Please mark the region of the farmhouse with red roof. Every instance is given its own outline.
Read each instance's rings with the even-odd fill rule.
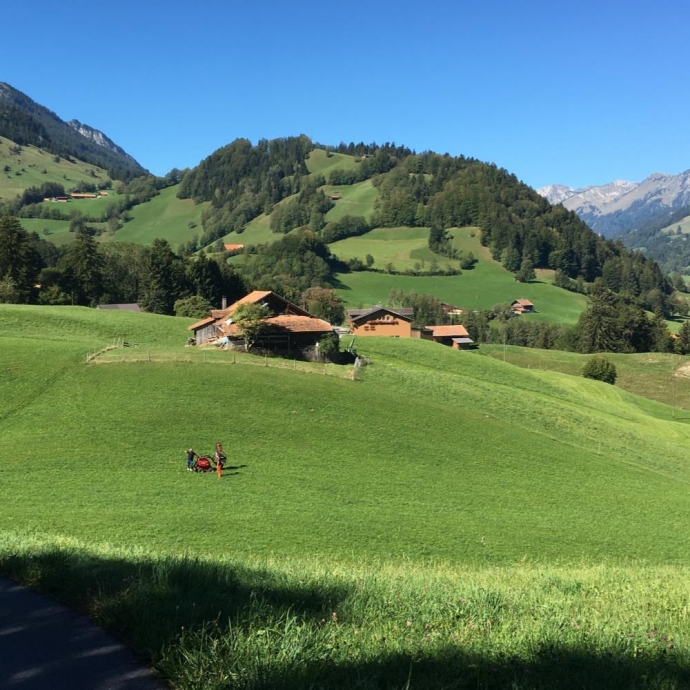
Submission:
[[[333,332],[333,327],[328,323],[313,316],[303,309],[271,291],[253,291],[225,309],[213,310],[209,316],[189,326],[197,345],[217,344],[221,342],[231,348],[239,348],[244,346],[240,327],[233,321],[233,316],[240,305],[247,304],[259,304],[267,307],[271,315],[265,319],[266,329],[259,337],[255,344],[257,348],[283,352],[303,351],[315,346],[323,336]]]
[[[526,299],[516,299],[511,304],[511,311],[516,314],[531,313],[535,312],[535,308],[533,303]]]

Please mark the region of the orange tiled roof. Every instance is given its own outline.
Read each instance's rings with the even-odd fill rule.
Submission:
[[[239,305],[246,304],[253,304],[261,301],[271,294],[271,291],[254,291],[232,304],[224,310],[212,310],[211,315],[217,319],[227,319],[233,315]]]
[[[518,299],[513,302],[513,304],[517,304],[523,306],[534,306],[532,302],[526,299]]]
[[[188,330],[196,330],[202,327],[211,323],[216,320],[213,316],[201,320],[195,323],[188,327]]]
[[[327,333],[333,330],[332,326],[328,323],[320,319],[310,317],[286,314],[282,314],[264,320],[274,330],[283,330],[295,333],[300,332],[320,332]],[[223,333],[229,336],[238,336],[241,330],[238,325],[233,323],[222,327]]]
[[[227,251],[234,251],[245,248],[243,244],[224,244],[224,249]]]
[[[469,335],[465,327],[461,325],[446,325],[444,326],[428,326],[427,328],[432,329],[432,337],[468,337]]]

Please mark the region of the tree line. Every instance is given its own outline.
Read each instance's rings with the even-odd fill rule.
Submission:
[[[74,242],[64,248],[58,248],[23,229],[18,218],[0,217],[0,302],[95,306],[100,303],[138,303],[147,311],[163,314],[173,314],[177,300],[200,295],[208,304],[219,305],[223,296],[234,301],[248,292],[244,280],[226,261],[210,258],[204,254],[196,256],[181,256],[175,253],[165,239],[156,239],[150,247],[129,243],[107,243],[100,246],[89,233],[82,230],[76,232]]]

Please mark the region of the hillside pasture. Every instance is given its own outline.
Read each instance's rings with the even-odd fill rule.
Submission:
[[[111,239],[117,241],[135,242],[139,244],[150,245],[155,239],[164,238],[175,248],[203,232],[201,216],[208,203],[195,204],[192,199],[177,199],[178,184],[163,190],[149,201],[134,207],[129,211],[131,218],[123,227],[114,234]],[[189,223],[194,223],[196,227],[189,227]]]
[[[169,549],[190,548],[209,553],[319,555],[337,558],[441,558],[456,562],[483,562],[489,543],[492,562],[640,558],[683,562],[690,545],[681,526],[687,518],[686,486],[690,481],[690,466],[686,460],[690,427],[669,420],[669,407],[634,397],[618,388],[552,372],[531,371],[425,342],[362,338],[357,347],[375,363],[363,371],[362,381],[259,366],[225,365],[208,360],[183,361],[186,320],[140,314],[103,315],[86,309],[64,307],[54,310],[0,308],[1,360],[16,372],[7,389],[7,400],[19,400],[0,419],[4,443],[10,448],[31,448],[42,482],[28,481],[21,453],[5,458],[3,479],[6,495],[0,527],[40,528],[85,539]],[[209,449],[219,440],[228,446],[231,470],[225,481],[185,473],[183,448]],[[121,337],[151,353],[151,361],[86,365],[86,354],[111,343]],[[180,361],[160,361],[155,353],[178,344]],[[225,517],[211,529],[198,517],[200,504],[206,514]],[[37,372],[27,380],[20,373],[32,368]],[[93,461],[96,434],[98,462]],[[663,505],[652,498],[664,494]]]
[[[616,367],[617,375],[616,386],[637,395],[663,403],[669,407],[672,416],[685,419],[690,413],[682,412],[673,413],[673,407],[690,410],[690,362],[688,358],[673,354],[659,353],[621,354],[611,353],[607,357]],[[555,350],[549,351],[514,346],[482,345],[478,352],[482,355],[505,361],[524,368],[554,371],[580,377],[583,365],[593,356]]]
[[[382,678],[390,688],[563,688],[684,690],[690,677],[690,630],[687,613],[690,423],[672,419],[671,408],[608,385],[555,371],[529,369],[474,352],[459,352],[430,342],[383,338],[358,339],[357,350],[371,360],[357,379],[230,362],[231,353],[184,348],[189,319],[81,308],[0,305],[0,359],[4,394],[0,400],[1,457],[0,572],[67,601],[125,639],[179,690],[224,687],[234,690],[311,687],[381,689]],[[230,458],[223,479],[185,471],[184,448],[209,452],[221,440]],[[88,364],[85,356],[124,339],[137,347],[109,349]],[[508,357],[520,358],[519,348],[509,348]]]
[[[336,186],[328,185],[322,188],[326,195],[338,195],[342,198],[335,201],[335,206],[326,213],[326,221],[333,221],[338,220],[347,215],[362,216],[369,220],[374,212],[374,203],[378,196],[378,189],[372,185],[371,179],[351,185]]]
[[[323,149],[315,149],[310,152],[306,162],[307,168],[311,174],[319,174],[324,175],[328,180],[328,175],[334,170],[338,169],[349,170],[354,170],[358,164],[356,158],[349,155],[333,152],[330,153]]]
[[[14,154],[9,150],[16,144],[7,138],[0,137],[0,200],[10,200],[32,186],[38,187],[47,182],[61,183],[67,191],[82,181],[97,183],[106,181],[110,178],[105,170],[75,159],[70,162],[62,156],[57,163],[54,155],[30,145],[22,146],[20,154]],[[4,167],[9,167],[10,171],[5,171]]]
[[[39,205],[52,210],[56,209],[63,213],[70,214],[78,212],[88,221],[92,219],[99,219],[107,213],[109,207],[115,205],[120,197],[112,191],[108,190],[108,195],[96,198],[84,199],[73,199],[65,203],[48,201]]]
[[[477,228],[454,228],[449,231],[454,237],[454,245],[464,253],[472,252],[479,261],[474,268],[464,271],[460,276],[407,276],[368,272],[357,272],[339,275],[340,286],[338,292],[349,306],[355,307],[387,302],[391,289],[398,289],[436,295],[440,299],[466,309],[488,309],[499,303],[511,302],[515,299],[526,298],[534,302],[537,313],[519,317],[573,326],[586,305],[586,298],[582,295],[557,288],[552,285],[552,271],[538,271],[538,279],[526,284],[516,282],[513,275],[492,259],[488,250],[479,241],[480,233]],[[376,248],[386,245],[377,241],[367,246],[365,235],[360,238],[351,238],[335,244],[343,245],[357,241],[355,245],[362,260],[367,252],[376,258],[375,267],[380,267],[379,258],[371,251],[367,251],[367,247]],[[420,231],[418,251],[423,244]],[[411,235],[422,229],[409,229]],[[444,265],[444,260],[439,258],[440,266]]]
[[[349,238],[335,242],[329,245],[332,252],[341,259],[346,261],[352,258],[358,258],[363,260],[368,253],[375,258],[374,268],[382,269],[389,263],[393,265],[396,270],[412,269],[416,267],[422,270],[429,270],[430,263],[435,260],[438,265],[443,268],[447,265],[453,268],[459,268],[459,262],[455,260],[450,260],[433,253],[428,246],[429,228],[405,227],[395,228],[377,228],[361,236]]]
[[[276,241],[285,236],[281,233],[274,233],[271,229],[270,225],[271,221],[271,216],[266,214],[261,214],[248,223],[245,227],[242,233],[231,232],[223,237],[223,243],[236,244],[253,245],[271,243]],[[290,195],[276,204],[275,207],[279,206],[295,199],[297,195]]]
[[[41,238],[52,242],[58,246],[64,244],[71,242],[73,238],[73,234],[69,233],[70,221],[62,221],[37,218],[20,218],[20,223],[23,228],[30,232],[36,232]],[[43,231],[47,229],[48,235]]]

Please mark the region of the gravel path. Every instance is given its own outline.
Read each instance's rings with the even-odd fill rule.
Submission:
[[[119,641],[95,626],[91,622],[50,598],[34,593],[10,580],[0,579],[0,690],[162,690],[164,686],[157,682],[152,671],[139,663],[133,653]]]

